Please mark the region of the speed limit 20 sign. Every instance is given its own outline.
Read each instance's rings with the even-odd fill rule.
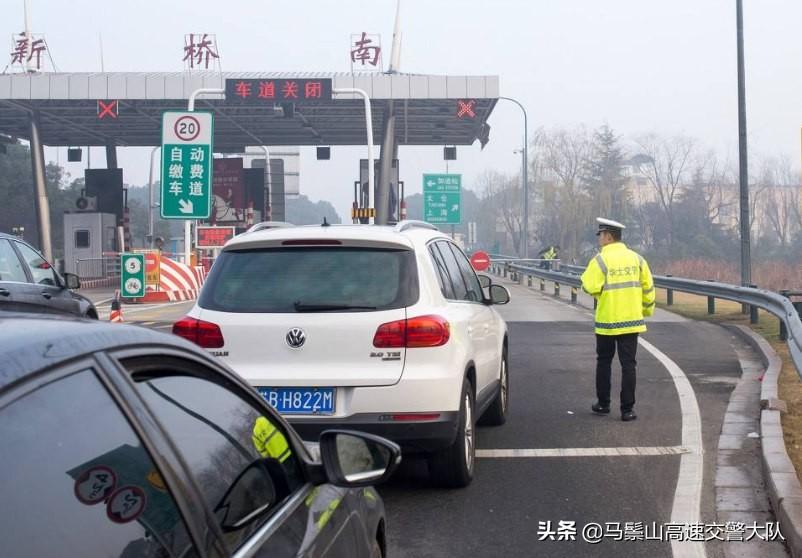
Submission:
[[[166,219],[205,219],[209,217],[211,208],[213,117],[212,113],[201,112],[167,111],[162,116],[161,216]]]
[[[122,253],[121,256],[121,296],[129,298],[140,298],[145,296],[146,275],[145,260],[143,254]]]

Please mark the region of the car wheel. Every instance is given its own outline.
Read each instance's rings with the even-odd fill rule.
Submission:
[[[502,425],[506,422],[508,409],[509,397],[509,376],[507,352],[506,346],[502,352],[500,371],[500,381],[498,394],[486,411],[483,415],[480,424],[492,426],[498,426]]]
[[[475,438],[474,397],[470,382],[466,378],[463,382],[459,420],[456,439],[451,446],[432,455],[429,459],[429,471],[433,481],[440,486],[451,488],[460,488],[468,486],[473,478],[475,458]]]

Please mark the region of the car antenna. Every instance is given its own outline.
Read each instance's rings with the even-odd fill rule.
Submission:
[[[323,222],[321,226],[324,227],[329,227],[330,225],[327,221],[326,217],[324,216]]]

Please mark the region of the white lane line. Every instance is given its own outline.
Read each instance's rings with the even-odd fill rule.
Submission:
[[[476,449],[476,458],[511,458],[574,457],[615,457],[648,456],[680,455],[691,452],[688,448],[681,446],[667,446],[663,447],[616,447],[604,448],[600,447],[574,448],[515,449]]]
[[[694,391],[686,375],[678,365],[653,345],[641,337],[639,341],[640,345],[658,359],[672,377],[679,397],[682,420],[682,446],[690,451],[681,455],[679,472],[671,515],[671,523],[698,524],[700,520],[701,494],[703,482],[703,448],[700,411]],[[704,543],[677,541],[671,540],[673,558],[701,558],[706,556]]]

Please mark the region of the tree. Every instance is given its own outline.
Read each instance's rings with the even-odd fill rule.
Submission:
[[[657,202],[664,215],[667,228],[666,232],[665,243],[670,249],[673,245],[675,226],[675,206],[680,198],[683,185],[688,178],[695,143],[692,139],[682,136],[666,138],[653,133],[642,136],[635,141],[642,154],[638,168],[639,172],[644,176],[655,191]]]
[[[765,188],[765,198],[764,202],[759,210],[763,212],[768,230],[774,238],[783,252],[788,248],[794,236],[802,225],[800,211],[800,186],[799,181],[792,169],[790,162],[786,157],[776,159],[770,159],[764,162],[761,174],[760,184]]]
[[[580,256],[580,246],[584,231],[591,227],[591,204],[588,196],[581,186],[583,172],[587,165],[592,146],[590,137],[584,126],[572,130],[558,129],[543,135],[540,150],[543,154],[543,175],[536,188],[541,193],[543,210],[539,230],[542,241],[546,244],[555,244],[561,247],[561,258],[573,260]]]
[[[510,176],[494,171],[487,171],[479,177],[476,184],[481,189],[483,197],[482,210],[485,222],[479,230],[486,230],[488,219],[493,231],[501,227],[505,234],[505,247],[509,247],[517,255],[521,255],[522,205],[521,201],[522,195],[519,176]]]
[[[623,172],[624,157],[616,136],[611,128],[605,124],[594,133],[589,155],[583,171],[582,182],[585,190],[592,200],[592,207],[598,214],[624,221],[628,219],[628,199],[625,187],[626,179]]]
[[[342,222],[340,217],[330,202],[324,201],[312,202],[306,195],[301,195],[296,198],[288,198],[286,201],[286,210],[287,220],[292,223],[298,225],[317,225],[322,224],[325,218],[328,223],[333,224],[338,224]]]

